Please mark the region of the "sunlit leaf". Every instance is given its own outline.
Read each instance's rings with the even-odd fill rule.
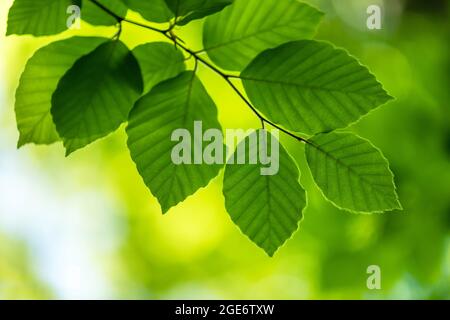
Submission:
[[[104,38],[82,37],[74,37],[69,39],[58,41],[50,44],[38,50],[28,61],[24,71],[21,76],[19,86],[16,92],[16,96],[15,109],[18,129],[20,133],[18,145],[19,147],[27,143],[48,144],[58,141],[59,137],[52,119],[51,112],[51,98],[54,91],[56,90],[58,82],[68,69],[74,64],[77,59],[93,50],[101,43],[108,40]]]
[[[368,141],[350,133],[330,133],[317,135],[310,140],[311,144],[306,144],[306,157],[314,179],[326,197],[338,207],[353,211],[366,213],[387,211],[401,208],[395,189],[392,173],[389,168],[388,162],[377,148]]]
[[[20,35],[27,34],[38,36],[51,35],[59,33],[68,29],[67,24],[68,15],[67,12],[68,7],[72,5],[81,5],[81,0],[15,0],[8,14],[7,35],[16,34]]]
[[[245,164],[233,164],[227,163],[224,176],[223,192],[225,199],[225,206],[233,221],[241,230],[247,236],[271,257],[297,229],[302,216],[302,211],[306,205],[306,194],[299,182],[299,171],[295,163],[285,149],[280,144],[279,149],[279,157],[273,161],[279,160],[279,171],[273,175],[261,175],[261,164],[250,164],[250,160]],[[239,144],[245,144],[244,149],[249,155],[254,147],[258,149],[258,145],[249,143],[249,136]],[[270,135],[266,143],[259,144],[271,155],[273,152],[270,141],[276,137]]]
[[[76,138],[66,139],[64,142],[64,146],[66,151],[66,155],[69,155],[78,150],[88,145],[92,142],[105,136],[100,134],[99,135],[95,135],[90,137],[84,138]]]
[[[218,12],[222,10],[226,7],[232,4],[234,0],[195,0],[191,2],[198,4],[193,8],[192,8],[191,12],[186,13],[182,19],[177,22],[178,25],[185,25],[194,20],[200,19]]]
[[[162,42],[154,42],[152,43],[147,43],[139,46],[133,49],[133,53],[139,63],[144,81],[144,92],[148,92],[153,86],[165,80],[172,78],[176,76],[185,70],[185,59],[181,51],[180,51],[171,44]]]
[[[285,44],[277,48],[268,50],[259,55],[241,74],[246,92],[255,106],[273,121],[293,131],[311,134],[330,131],[337,128],[343,128],[356,121],[373,109],[392,99],[372,74],[354,58],[343,50],[338,49],[327,43],[311,40],[303,40]]]
[[[70,70],[62,77],[52,98],[52,105],[51,112],[59,135],[63,140],[66,147],[74,138],[78,141],[83,140],[85,145],[116,130],[128,117],[129,112],[142,92],[142,81],[138,63],[126,46],[121,41],[110,41],[101,45],[92,52],[78,60]]]
[[[171,140],[173,131],[177,129],[187,129],[194,140],[194,121],[202,121],[203,130],[214,128],[222,129],[217,119],[217,108],[199,80],[193,72],[184,72],[177,77],[166,81],[154,87],[150,93],[141,98],[131,112],[127,130],[128,138],[128,145],[132,158],[136,164],[137,168],[145,183],[159,202],[164,213],[174,206],[196,192],[199,188],[204,187],[217,175],[222,165],[192,164],[175,164],[172,158],[172,149],[180,142]],[[197,143],[201,143],[201,136]]]
[[[168,22],[173,18],[173,14],[166,4],[165,0],[123,0],[126,5],[132,10],[137,12],[141,14],[141,16],[150,21],[159,23]]]
[[[204,46],[210,58],[219,66],[225,69],[239,71],[246,67],[260,52],[287,42],[311,37],[314,33],[322,15],[318,10],[306,4],[293,0],[235,0],[234,4],[226,8],[218,14],[207,18],[204,27],[203,40]]]
[[[81,13],[81,19],[93,25],[110,26],[114,25],[118,23],[117,19],[109,13],[90,0],[83,0],[83,5]],[[100,4],[116,15],[120,17],[125,17],[128,9],[122,0],[95,0]]]

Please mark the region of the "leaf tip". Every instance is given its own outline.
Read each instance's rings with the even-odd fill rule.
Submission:
[[[167,215],[169,211],[172,207],[172,206],[160,202],[158,198],[159,205],[160,203],[161,211],[162,215]]]
[[[6,28],[5,36],[8,36],[14,34],[14,31],[13,31],[11,26],[9,22],[8,21]]]
[[[278,250],[281,247],[277,247],[272,245],[266,246],[258,244],[257,245],[262,249],[263,249],[266,254],[269,258],[273,258],[275,254]]]
[[[73,154],[73,153],[77,150],[66,146],[65,153],[65,157],[67,158]]]
[[[320,20],[322,20],[325,15],[325,12],[324,12],[316,7],[315,6],[311,6],[315,9],[316,9],[318,15]]]
[[[20,149],[27,144],[27,141],[21,136],[23,135],[21,135],[18,140],[17,143],[17,149]]]
[[[390,94],[386,91],[385,90],[385,95],[386,103],[390,101],[395,101],[396,99],[395,97]]]
[[[403,211],[404,211],[404,208],[399,199],[397,199],[396,204],[394,208],[394,210]]]
[[[267,254],[269,258],[273,258],[277,250],[268,250],[264,249],[265,253]]]

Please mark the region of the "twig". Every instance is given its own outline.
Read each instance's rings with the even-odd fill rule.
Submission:
[[[199,55],[204,52],[204,50],[198,51],[193,51],[184,45],[184,41],[174,34],[173,31],[175,24],[171,24],[169,28],[165,30],[158,29],[148,25],[127,19],[118,15],[100,3],[96,0],[90,0],[101,9],[116,19],[119,23],[123,21],[144,28],[157,32],[163,35],[173,42],[177,46],[181,48],[192,57],[195,59],[195,71],[197,68],[198,62],[200,62],[216,73],[220,75],[238,95],[260,120],[264,129],[266,123],[273,127],[290,136],[298,141],[308,144],[312,144],[310,141],[295,134],[279,126],[263,116],[252,104],[230,79],[241,79],[239,76],[227,74]]]

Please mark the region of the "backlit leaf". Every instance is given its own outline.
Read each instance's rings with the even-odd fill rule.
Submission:
[[[261,175],[261,164],[250,164],[248,160],[246,164],[233,164],[227,163],[224,176],[223,192],[225,199],[225,206],[233,221],[240,229],[247,236],[271,257],[297,229],[299,222],[302,218],[302,212],[306,205],[306,194],[299,182],[299,171],[295,163],[285,149],[280,144],[279,149],[279,171],[273,175]],[[250,154],[253,148],[259,148],[254,144],[249,144],[249,136],[239,144],[247,144],[243,148]],[[268,151],[268,155],[272,154],[270,138],[266,142],[260,145]],[[270,135],[271,139],[276,139],[275,137]]]
[[[371,213],[392,210],[401,208],[395,189],[392,172],[390,171],[388,163],[379,150],[368,141],[350,133],[330,133],[318,135],[310,139],[311,143],[306,145],[306,157],[314,179],[326,197],[338,207],[357,212]]]
[[[118,23],[117,19],[101,8],[90,0],[83,0],[83,5],[81,13],[81,18],[92,25],[109,26],[114,25]],[[123,18],[126,16],[128,9],[126,5],[120,0],[96,0],[96,1],[115,14]]]
[[[81,0],[15,0],[9,12],[8,16],[7,35],[16,34],[20,35],[27,34],[38,36],[51,35],[59,33],[68,29],[67,24],[68,17],[67,10],[69,6],[74,5],[81,6]]]
[[[159,202],[164,213],[174,206],[196,192],[200,188],[205,187],[218,173],[222,165],[218,164],[175,164],[172,158],[172,150],[180,142],[171,140],[173,131],[177,129],[187,129],[194,140],[194,121],[202,121],[203,130],[214,128],[222,130],[217,118],[217,108],[199,80],[193,72],[184,72],[177,77],[166,81],[158,85],[138,101],[130,114],[129,124],[127,128],[128,144],[132,158],[136,164],[137,168],[145,183]],[[202,144],[201,137],[195,141]]]
[[[144,92],[148,92],[153,86],[165,80],[172,78],[176,76],[185,70],[185,59],[181,51],[180,51],[171,44],[163,42],[154,42],[152,43],[147,43],[139,46],[133,49],[133,53],[139,63],[144,81]]]
[[[359,119],[373,109],[392,99],[372,74],[354,58],[343,50],[338,49],[327,43],[311,40],[303,40],[285,44],[277,48],[268,50],[262,53],[242,72],[241,76],[246,91],[253,104],[263,113],[273,121],[293,131],[311,134],[330,131],[334,129],[345,127]]]
[[[261,52],[287,42],[312,37],[323,14],[316,9],[296,0],[235,0],[233,4],[214,16],[208,17],[204,26],[203,41],[205,49],[212,60],[221,68],[239,71],[243,69]]]
[[[220,11],[227,6],[231,4],[235,0],[165,0],[167,5],[177,18],[182,18],[178,19],[177,24],[184,25],[188,23],[193,20],[200,19],[204,17]]]
[[[167,22],[171,20],[174,16],[170,9],[167,6],[165,0],[123,0],[126,5],[132,10],[140,13],[142,17],[150,21],[160,23]]]
[[[226,7],[232,4],[234,0],[197,0],[198,6],[191,12],[185,15],[182,19],[177,22],[178,25],[185,25],[194,20],[200,19],[218,12],[222,10]]]
[[[62,77],[52,98],[52,115],[59,135],[63,140],[65,145],[71,144],[71,140],[83,141],[85,145],[116,130],[128,117],[129,112],[142,92],[142,81],[138,63],[132,54],[124,44],[118,40],[108,42],[101,45],[92,52],[78,60],[70,70]]]
[[[52,119],[51,112],[51,98],[53,93],[56,89],[60,79],[73,64],[82,56],[93,50],[101,43],[109,40],[104,38],[84,37],[74,37],[69,39],[54,42],[38,50],[28,61],[24,71],[21,76],[19,86],[16,92],[16,96],[15,109],[18,129],[20,133],[18,145],[19,147],[27,143],[48,144],[58,141],[59,137]]]

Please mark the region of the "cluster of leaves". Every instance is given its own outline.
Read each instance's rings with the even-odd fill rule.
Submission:
[[[141,176],[160,204],[164,213],[209,183],[223,167],[219,165],[174,165],[169,152],[176,144],[169,139],[172,131],[179,128],[193,129],[193,121],[200,120],[205,128],[220,128],[216,106],[194,70],[186,70],[185,60],[189,57],[218,73],[233,88],[265,125],[277,128],[306,145],[306,158],[314,179],[326,198],[338,207],[355,212],[369,213],[400,209],[392,174],[385,158],[370,142],[350,133],[333,131],[347,126],[391,99],[373,75],[352,56],[328,43],[311,39],[322,17],[321,11],[295,0],[75,0],[16,0],[9,12],[7,34],[31,34],[37,36],[56,34],[66,29],[67,7],[74,4],[82,7],[82,19],[93,25],[118,25],[119,31],[112,39],[95,37],[75,37],[52,43],[38,50],[26,65],[17,90],[15,108],[20,135],[19,146],[29,143],[44,144],[62,141],[69,154],[111,133],[127,121],[128,148]],[[273,176],[261,176],[258,166],[251,164],[226,165],[223,186],[226,207],[232,219],[247,236],[271,256],[296,230],[307,202],[305,192],[300,184],[298,166],[281,145],[279,157],[280,166],[279,173]],[[167,36],[168,42],[146,43],[131,50],[119,39],[122,23],[132,23]],[[210,61],[190,49],[173,31],[193,20],[205,18],[203,36],[204,49]],[[128,10],[136,11],[149,22],[169,24],[166,30],[125,19]],[[246,95],[239,90],[233,81],[242,81]],[[223,69],[237,74],[226,74]]]

